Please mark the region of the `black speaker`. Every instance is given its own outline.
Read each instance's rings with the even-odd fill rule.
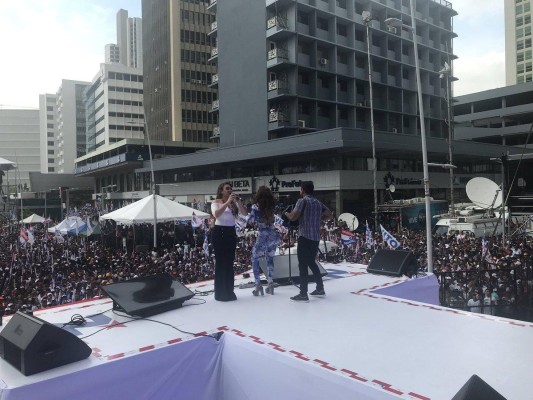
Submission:
[[[417,260],[413,253],[409,251],[399,250],[395,250],[379,249],[372,258],[367,268],[367,272],[377,274],[400,277],[399,276],[405,275],[409,277],[416,274],[419,268]]]
[[[297,254],[290,254],[290,259],[288,255],[280,255],[274,256],[274,264],[273,281],[282,284],[289,283],[290,277],[294,283],[299,283],[299,271]],[[265,258],[261,258],[259,262],[260,267],[264,274],[267,275],[267,267]],[[319,262],[315,260],[316,263],[319,268],[322,277],[326,276],[327,272]],[[309,277],[308,281],[313,282],[315,281],[314,277],[310,269],[308,268]],[[290,262],[290,272],[289,269],[289,260]]]
[[[500,394],[493,388],[480,378],[476,375],[473,375],[463,386],[458,392],[451,400],[477,400],[481,399],[486,400],[506,400],[506,398]]]
[[[163,273],[150,276],[141,277],[100,287],[113,301],[113,309],[124,312],[132,316],[147,317],[178,308],[182,306],[183,302],[193,297],[194,293],[167,273]]]
[[[71,333],[36,317],[18,311],[11,319],[0,333],[0,357],[27,376],[87,358],[92,352],[91,348],[80,339]]]

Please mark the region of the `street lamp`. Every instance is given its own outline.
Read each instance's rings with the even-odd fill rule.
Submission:
[[[433,273],[432,235],[431,226],[431,203],[429,189],[429,179],[427,155],[426,137],[424,115],[423,101],[422,94],[420,74],[420,68],[418,56],[418,48],[415,17],[415,10],[413,0],[410,0],[411,25],[407,25],[397,18],[389,18],[385,20],[385,24],[408,30],[412,32],[414,48],[414,55],[417,83],[417,87],[420,119],[421,137],[423,164],[423,174],[425,201],[427,253],[427,264],[429,273]]]
[[[150,167],[151,175],[150,194],[153,195],[153,246],[155,250],[157,247],[157,207],[156,200],[157,202],[156,187],[154,173],[152,152],[151,147],[150,136],[148,131],[148,127],[146,121],[147,114],[145,109],[144,111],[143,131],[146,138],[149,152]],[[133,120],[128,123],[135,123]]]
[[[452,164],[452,151],[453,129],[452,111],[451,102],[451,92],[450,79],[452,75],[452,71],[450,66],[446,61],[444,66],[439,72],[439,78],[446,78],[446,97],[447,109],[448,131],[448,151],[449,163]],[[450,201],[451,217],[455,216],[454,201],[454,186],[453,188],[454,180],[453,169],[451,168],[449,169],[450,191]]]
[[[378,207],[377,184],[377,162],[376,157],[375,134],[374,118],[373,99],[372,72],[372,64],[371,60],[370,47],[369,24],[374,19],[368,11],[363,11],[362,16],[366,29],[367,54],[368,60],[368,73],[369,85],[370,105],[371,127],[372,150],[373,170],[373,185],[374,207],[374,212],[375,230],[378,231]]]

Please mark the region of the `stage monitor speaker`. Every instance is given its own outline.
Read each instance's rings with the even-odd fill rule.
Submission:
[[[419,268],[417,260],[413,253],[409,251],[399,250],[395,250],[379,249],[372,258],[367,268],[367,272],[371,273],[398,277],[404,275],[410,277],[416,274]]]
[[[458,392],[451,400],[481,400],[479,399],[488,400],[506,400],[505,397],[500,394],[493,388],[480,378],[476,375],[473,375]]]
[[[163,273],[150,276],[136,278],[121,282],[111,284],[101,287],[104,292],[113,300],[113,309],[123,312],[132,316],[147,317],[178,308],[182,306],[183,302],[193,297],[194,293],[167,273]]]
[[[17,311],[0,333],[0,357],[27,376],[87,358],[92,352],[91,348],[80,339],[71,333],[36,317]]]
[[[289,255],[278,255],[274,256],[274,264],[273,281],[280,284],[287,284],[291,279],[295,283],[299,283],[300,276],[299,275],[299,271],[297,254],[291,254],[289,259]],[[260,267],[264,274],[267,275],[266,259],[261,258],[259,262]],[[316,263],[319,268],[322,277],[326,276],[327,272],[319,262],[315,260]],[[308,267],[309,278],[309,282],[314,282],[315,280],[311,271]],[[289,266],[289,260],[290,262],[290,269]]]

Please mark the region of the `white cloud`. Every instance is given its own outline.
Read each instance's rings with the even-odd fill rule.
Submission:
[[[38,107],[38,94],[55,93],[59,87],[62,79],[69,79],[91,81],[98,71],[99,63],[104,62],[104,44],[116,41],[114,17],[116,10],[110,13],[100,7],[88,4],[62,0],[32,1],[27,0],[14,2],[1,2],[0,11],[0,36],[10,40],[3,40],[2,47],[3,62],[0,67],[1,84],[0,103],[6,105]],[[83,4],[83,10],[78,9]]]
[[[454,75],[460,79],[454,83],[454,95],[457,96],[505,86],[505,56],[504,52],[491,52],[481,55],[469,55],[459,59],[454,62]]]

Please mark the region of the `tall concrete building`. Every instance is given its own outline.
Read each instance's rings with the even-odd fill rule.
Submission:
[[[128,18],[128,11],[122,9],[117,12],[117,43],[119,50],[119,55],[120,63],[129,67],[143,69],[142,33],[142,18]]]
[[[532,19],[533,0],[505,0],[504,10],[505,20],[505,56],[506,78],[506,85],[510,86],[518,83],[529,82],[533,81],[532,32],[531,18]]]
[[[116,44],[107,44],[105,47],[105,63],[119,63],[120,61],[120,55],[119,46]]]
[[[54,94],[41,94],[39,97],[39,104],[40,156],[40,173],[55,173],[57,168],[56,155],[57,151],[56,138],[56,106],[57,96]]]
[[[117,13],[116,19],[117,41],[116,45],[112,43],[105,46],[105,63],[119,63],[129,67],[143,69],[142,30],[142,18],[129,18],[127,10],[121,9]]]
[[[218,40],[211,59],[217,63],[218,100],[213,103],[213,112],[219,111],[220,145],[225,146],[274,139],[340,127],[370,130],[371,126],[369,71],[367,45],[370,49],[375,129],[379,131],[419,136],[417,89],[412,32],[386,25],[386,18],[398,18],[406,25],[412,25],[408,0],[371,1],[367,0],[309,0],[291,1],[271,0],[264,2],[244,0],[222,1],[212,0],[209,9],[216,12],[216,25],[213,34]],[[452,18],[456,13],[448,1],[416,1],[415,25],[417,34],[426,129],[430,137],[447,137],[446,81],[438,78],[440,69],[455,58],[452,51],[453,27]],[[370,12],[371,19],[368,39],[363,19],[363,12]]]
[[[39,109],[0,109],[0,157],[7,159],[17,164],[17,169],[7,172],[2,181],[2,185],[6,185],[9,180],[9,185],[12,186],[18,185],[21,190],[30,190],[31,186],[29,176],[30,172],[40,172],[40,166]]]
[[[100,64],[100,68],[90,85],[88,85],[84,93],[84,103],[86,107],[87,127],[86,145],[87,153],[93,152],[103,146],[107,146],[126,138],[140,139],[144,138],[143,129],[143,81],[142,70],[125,66],[121,64],[104,64]],[[78,154],[79,158],[85,154]]]
[[[144,98],[148,130],[152,139],[160,140],[195,143],[200,147],[209,147],[218,116],[210,112],[212,103],[216,100],[216,88],[207,87],[212,80],[215,69],[209,60],[212,53],[212,40],[208,35],[215,15],[207,11],[208,0],[142,0],[144,58]]]
[[[90,82],[67,80],[62,80],[61,85],[55,95],[49,94],[40,95],[39,101],[40,115],[40,123],[41,163],[40,172],[45,173],[53,172],[70,174],[74,172],[74,159],[85,154],[86,150],[86,118],[83,94]]]

